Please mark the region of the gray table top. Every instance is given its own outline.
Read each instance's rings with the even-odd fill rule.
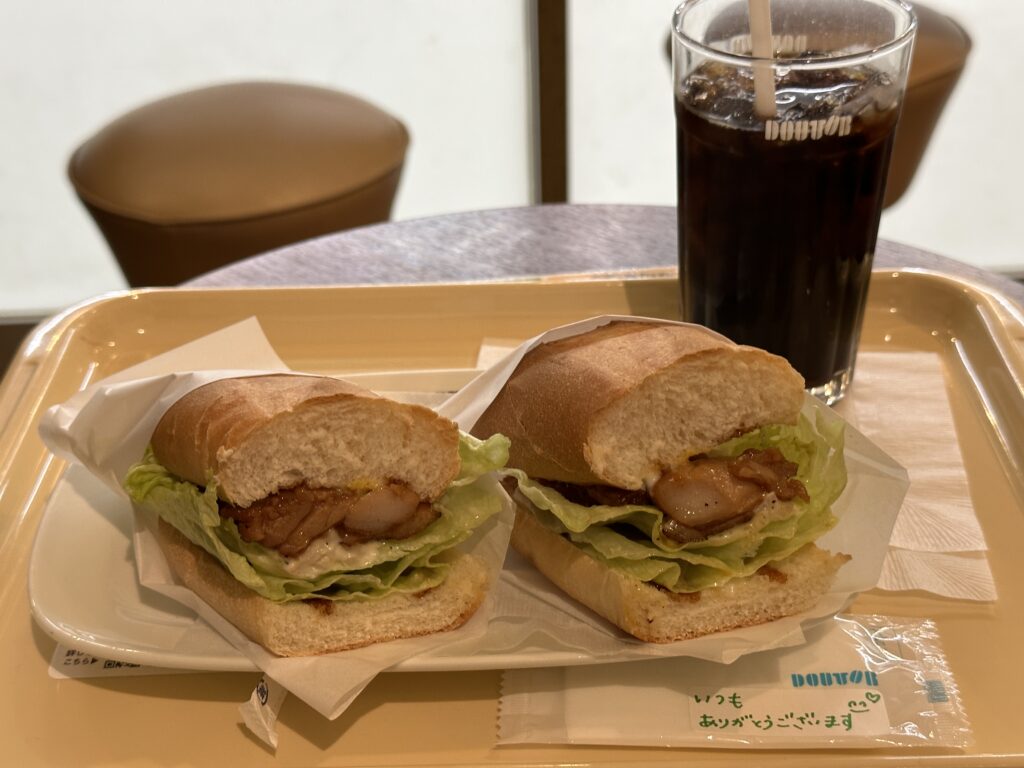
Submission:
[[[675,266],[677,235],[675,207],[657,206],[564,204],[474,211],[385,223],[332,234],[246,259],[189,281],[186,285],[208,287],[456,282],[506,280],[542,275]],[[1024,306],[1024,287],[1011,279],[940,255],[882,240],[876,248],[875,268],[920,268],[946,273],[988,285]]]

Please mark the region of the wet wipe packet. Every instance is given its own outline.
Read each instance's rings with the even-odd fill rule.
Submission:
[[[499,729],[499,745],[531,743],[677,747],[768,748],[871,748],[916,747],[965,749],[973,737],[955,680],[946,662],[935,625],[931,620],[895,618],[875,615],[842,615],[809,630],[807,645],[748,655],[728,665],[690,658],[673,658],[586,666],[508,671],[503,674]]]

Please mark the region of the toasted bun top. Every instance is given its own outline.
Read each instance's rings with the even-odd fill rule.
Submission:
[[[285,374],[224,379],[196,388],[177,401],[163,416],[150,439],[156,459],[175,475],[202,486],[215,479],[221,497],[242,507],[279,490],[301,484],[321,488],[372,488],[391,480],[403,482],[425,499],[439,496],[459,472],[458,429],[454,423],[421,406],[398,403],[334,378]]]
[[[752,347],[736,345],[698,327],[638,322],[614,322],[580,335],[537,346],[526,355],[500,393],[471,430],[479,438],[500,432],[511,439],[510,464],[537,478],[584,484],[604,484],[639,490],[646,480],[741,433],[768,424],[795,423],[804,399],[802,377],[782,358]]]

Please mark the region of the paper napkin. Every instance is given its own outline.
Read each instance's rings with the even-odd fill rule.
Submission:
[[[932,352],[863,352],[858,355],[855,379],[847,397],[836,406],[836,411],[907,468],[911,484],[894,528],[878,587],[890,591],[921,590],[953,598],[990,601],[998,597],[986,554],[988,548],[972,503],[940,357]]]

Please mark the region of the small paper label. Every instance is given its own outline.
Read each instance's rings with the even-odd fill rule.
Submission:
[[[168,669],[100,658],[58,644],[52,657],[49,670],[49,677],[58,679],[156,675],[193,673],[193,670]]]
[[[275,750],[278,745],[278,735],[276,731],[276,723],[280,709],[287,695],[287,690],[268,677],[262,676],[251,694],[250,699],[242,704],[239,709],[245,725],[255,736]]]
[[[875,736],[889,733],[890,725],[883,695],[878,689],[859,687],[845,687],[834,689],[800,687],[796,688],[727,688],[705,693],[695,693],[690,696],[690,723],[696,732],[740,735],[775,732],[789,739],[809,738],[818,741],[827,736]]]

